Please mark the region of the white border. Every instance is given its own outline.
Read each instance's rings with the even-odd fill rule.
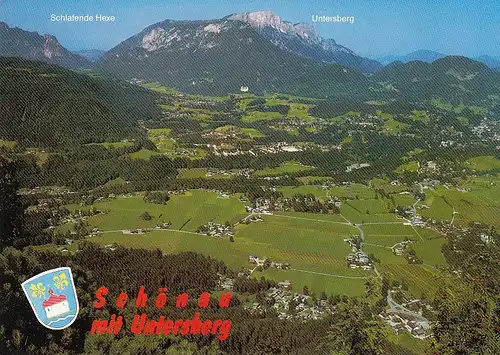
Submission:
[[[61,330],[66,328],[70,326],[76,319],[79,312],[79,305],[78,298],[76,292],[76,288],[74,284],[73,276],[70,267],[61,267],[59,268],[51,269],[38,274],[25,281],[21,285],[23,290],[38,321],[44,326],[50,329],[55,330]],[[39,317],[26,288],[24,286],[28,283],[35,279],[47,274],[55,272],[61,270],[68,270],[71,279],[71,283],[73,287],[73,292],[75,297],[76,305],[76,313],[72,321],[68,324],[62,327],[57,328],[44,324]]]

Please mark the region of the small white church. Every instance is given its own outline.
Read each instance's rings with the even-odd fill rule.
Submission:
[[[45,311],[47,318],[53,318],[69,312],[70,310],[67,298],[64,294],[55,295],[52,289],[49,289],[49,295],[50,295],[48,299],[43,301],[42,305]]]

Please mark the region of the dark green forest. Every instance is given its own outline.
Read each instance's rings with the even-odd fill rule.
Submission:
[[[13,140],[26,147],[48,147],[61,148],[66,146],[111,140],[118,141],[124,138],[133,138],[139,135],[137,121],[151,118],[158,114],[154,93],[150,91],[116,80],[100,78],[76,73],[53,65],[16,58],[1,57],[0,65],[0,139]]]

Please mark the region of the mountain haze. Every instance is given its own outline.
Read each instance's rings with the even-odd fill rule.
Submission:
[[[411,53],[405,55],[399,56],[393,55],[377,58],[378,61],[384,65],[388,65],[389,64],[397,61],[405,63],[413,61],[421,61],[429,63],[441,58],[445,57],[446,55],[441,53],[429,50],[418,50]]]
[[[36,32],[29,32],[16,27],[14,28],[9,27],[6,23],[0,21],[0,56],[11,57],[19,57],[32,60],[36,60],[58,65],[67,68],[85,68],[91,65],[90,61],[83,57],[75,54],[69,51],[58,42],[57,38],[49,34],[41,35]]]
[[[87,59],[92,62],[94,62],[98,60],[103,57],[106,52],[105,50],[91,49],[87,50],[82,50],[74,51],[72,52]]]
[[[487,55],[484,55],[474,58],[474,60],[479,61],[487,65],[491,68],[493,68],[499,70],[500,68],[500,58],[492,57]]]

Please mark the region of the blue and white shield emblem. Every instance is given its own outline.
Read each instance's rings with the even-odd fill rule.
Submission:
[[[43,272],[33,277],[22,283],[22,287],[39,322],[47,328],[55,330],[60,330],[69,327],[76,319],[79,310],[79,306],[74,283],[70,267],[62,267]]]

